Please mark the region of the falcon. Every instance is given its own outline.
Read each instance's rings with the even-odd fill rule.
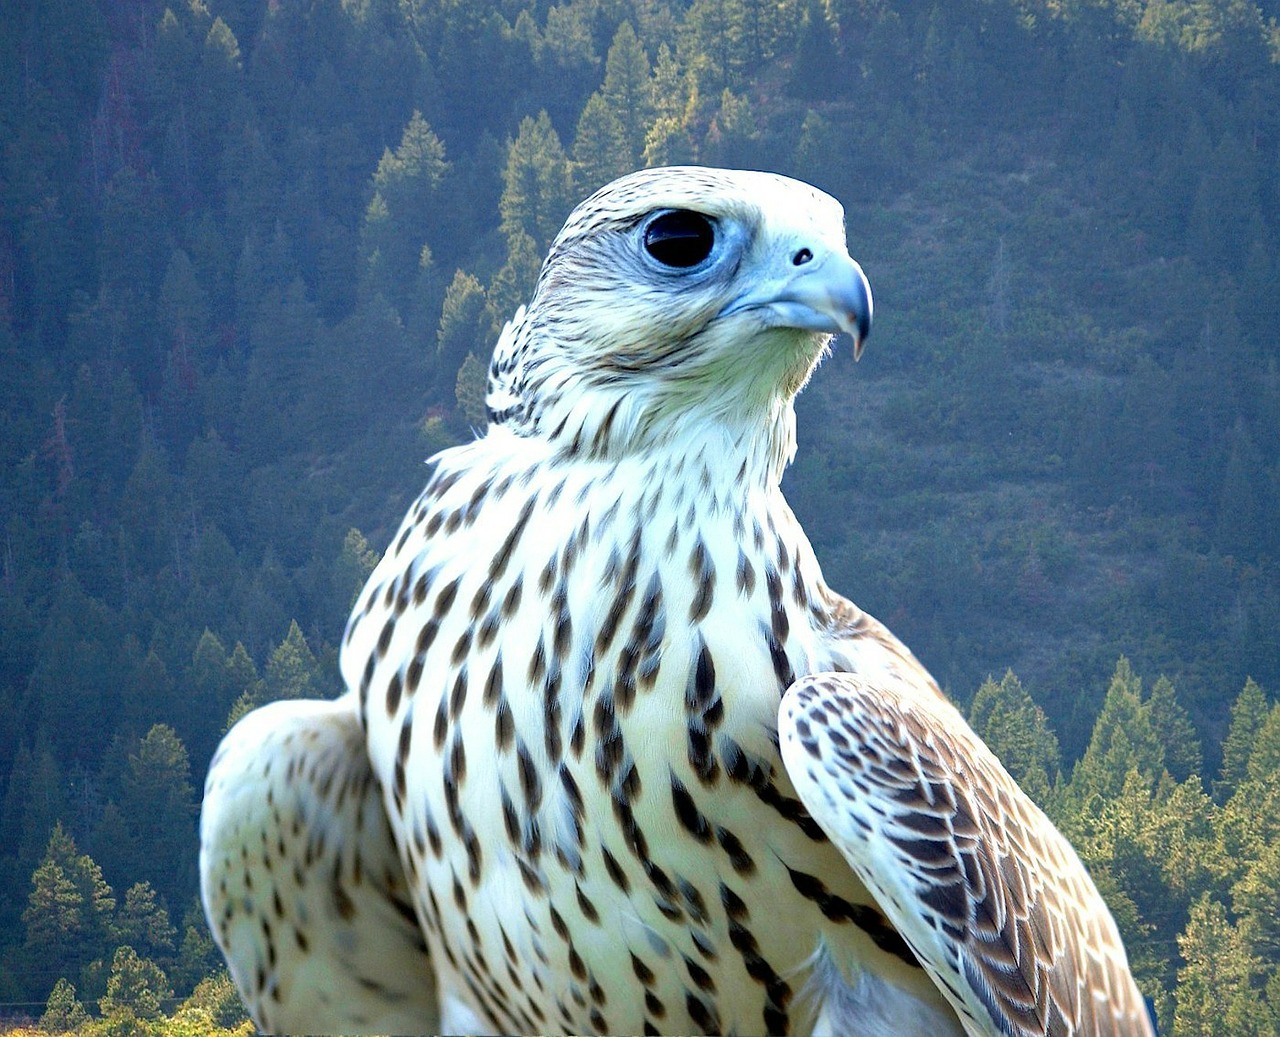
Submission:
[[[1151,1027],[1113,920],[1073,849],[1021,790],[905,646],[877,621],[831,589],[779,486],[796,447],[793,402],[838,332],[849,334],[859,355],[873,316],[868,282],[847,251],[842,206],[814,187],[770,173],[670,166],[625,175],[579,204],[551,246],[531,299],[503,329],[489,371],[485,435],[436,455],[429,480],[357,601],[340,650],[346,694],[333,702],[279,701],[246,716],[227,736],[210,768],[202,815],[201,888],[213,933],[256,1023],[267,1032],[638,1033],[909,1035],[1151,1035]]]

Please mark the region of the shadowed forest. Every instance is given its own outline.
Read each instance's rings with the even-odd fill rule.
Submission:
[[[846,204],[850,245],[876,292],[876,328],[860,365],[839,345],[799,402],[801,452],[785,486],[833,585],[888,623],[935,673],[1019,780],[1071,836],[1112,906],[1164,1033],[1182,1037],[1280,1035],[1280,62],[1278,0],[356,0],[28,0],[0,5],[0,1025],[25,1034],[196,1035],[250,1033],[195,901],[198,791],[218,738],[241,713],[270,699],[337,694],[336,646],[354,596],[425,478],[424,458],[483,427],[483,372],[498,329],[529,292],[550,237],[583,194],[636,166],[690,161],[778,170],[816,183]]]

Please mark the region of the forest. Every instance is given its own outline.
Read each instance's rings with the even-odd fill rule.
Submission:
[[[1277,0],[111,0],[24,0],[0,5],[0,1033],[105,1035],[251,1034],[196,901],[197,811],[205,768],[229,722],[270,699],[337,695],[337,644],[354,597],[426,476],[425,458],[483,428],[484,370],[498,330],[530,290],[549,241],[575,201],[616,175],[644,165],[688,162],[770,169],[812,181],[845,203],[850,245],[876,292],[876,328],[860,364],[837,349],[799,400],[800,454],[784,485],[833,586],[891,625],[935,674],[1014,774],[1073,840],[1111,904],[1164,1035],[1280,1035],[1280,26]]]

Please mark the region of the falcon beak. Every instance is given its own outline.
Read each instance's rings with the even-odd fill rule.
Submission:
[[[737,298],[721,311],[720,316],[751,310],[760,315],[766,325],[833,334],[848,333],[853,339],[855,360],[859,359],[872,324],[873,304],[869,284],[859,264],[840,249],[802,247],[791,255],[786,273],[782,277],[769,278],[746,294]]]

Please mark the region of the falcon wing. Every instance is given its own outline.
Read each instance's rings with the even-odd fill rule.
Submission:
[[[354,702],[350,696],[336,701],[282,701],[248,713],[226,736],[212,762],[202,807],[200,864],[202,896],[214,938],[228,961],[233,978],[258,1027],[269,1033],[437,1032],[436,978],[406,888],[404,875],[376,782],[368,763]]]
[[[781,703],[779,728],[781,755],[802,802],[878,901],[972,1035],[1152,1037],[1153,1030],[1111,915],[1072,848],[954,709],[934,692],[894,678],[869,682],[850,673],[826,673],[803,678],[791,686]]]

